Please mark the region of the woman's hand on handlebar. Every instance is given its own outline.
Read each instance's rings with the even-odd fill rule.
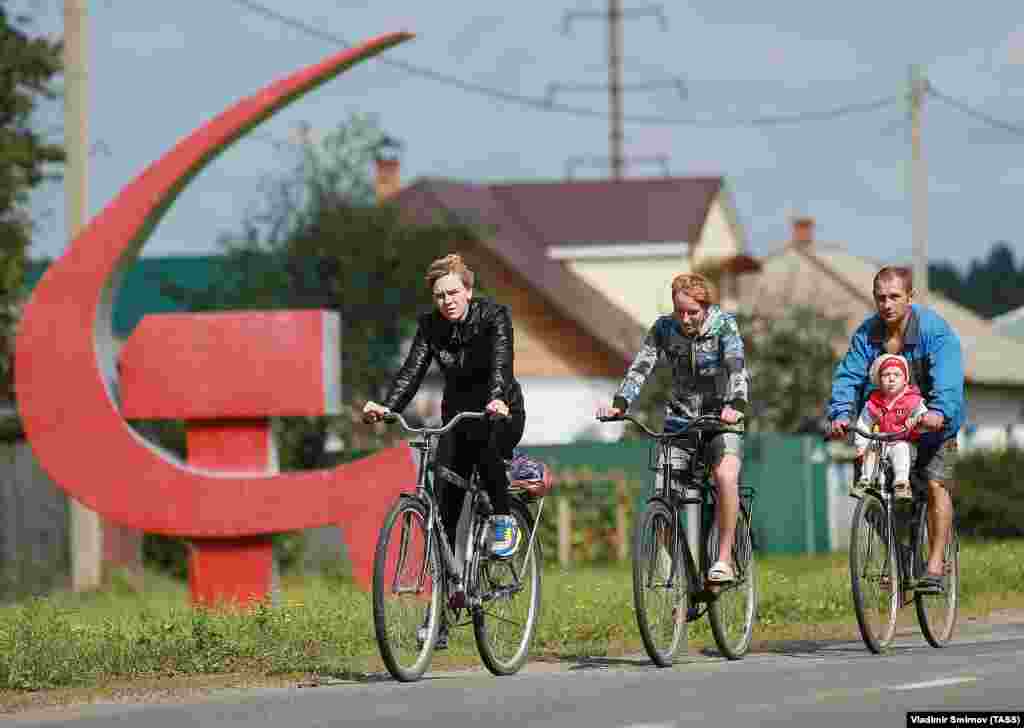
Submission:
[[[600,420],[607,419],[615,419],[620,417],[624,414],[622,410],[614,406],[608,407],[603,406],[598,408],[595,414],[596,419]]]
[[[493,416],[508,417],[509,415],[509,407],[505,402],[499,399],[491,400],[486,406],[485,409],[487,413]]]
[[[390,409],[369,400],[364,406],[363,411],[363,421],[368,424],[374,423],[380,421],[385,416],[391,413]]]

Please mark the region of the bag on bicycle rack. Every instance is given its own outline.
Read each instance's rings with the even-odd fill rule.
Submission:
[[[544,463],[530,457],[516,448],[513,452],[513,458],[506,462],[510,488],[521,490],[530,498],[540,498],[550,493],[554,485],[551,473]]]

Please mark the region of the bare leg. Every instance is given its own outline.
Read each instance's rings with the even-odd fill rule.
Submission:
[[[739,509],[738,483],[741,466],[740,457],[730,453],[725,455],[713,471],[717,487],[718,496],[716,506],[716,517],[719,533],[719,552],[716,560],[735,566],[732,562],[732,550],[734,542],[737,517]]]
[[[942,481],[928,480],[928,516],[929,556],[926,569],[929,574],[936,575],[944,574],[943,558],[945,547],[951,531],[953,514],[952,501],[948,491]]]

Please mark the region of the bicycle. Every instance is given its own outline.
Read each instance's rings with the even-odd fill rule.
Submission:
[[[903,437],[904,433],[869,433],[852,426],[853,431],[869,440],[868,448],[872,448],[878,453],[868,486],[855,509],[851,525],[849,564],[854,607],[862,637],[870,651],[879,654],[891,644],[895,633],[898,610],[913,601],[921,630],[928,643],[935,648],[944,647],[951,639],[958,615],[959,567],[959,540],[955,514],[944,554],[945,583],[941,593],[926,592],[915,589],[918,577],[924,573],[929,554],[927,494],[920,488],[914,488],[914,499],[903,507],[893,497],[893,478],[890,443]]]
[[[661,667],[672,666],[677,651],[687,640],[687,624],[707,614],[715,641],[724,655],[733,660],[742,658],[750,646],[757,601],[756,574],[750,521],[754,489],[740,484],[740,500],[733,553],[735,581],[721,585],[709,583],[703,579],[718,555],[718,530],[715,515],[717,491],[706,460],[706,445],[714,434],[731,431],[715,414],[698,417],[683,432],[655,432],[629,414],[615,417],[598,417],[603,422],[629,420],[653,440],[649,467],[662,473],[661,484],[647,500],[637,520],[632,553],[634,598],[637,622],[646,651],[654,663]],[[699,505],[701,529],[708,535],[702,541],[697,569],[681,519],[684,507],[691,504]],[[672,442],[689,436],[697,439],[697,447],[687,470],[672,467]]]
[[[484,665],[495,675],[510,675],[518,671],[527,660],[529,645],[536,630],[540,604],[540,545],[535,532],[543,506],[543,496],[538,499],[536,522],[528,506],[535,498],[522,489],[509,489],[510,511],[524,534],[529,533],[528,544],[507,560],[490,557],[488,518],[494,510],[475,470],[468,480],[442,466],[439,476],[470,494],[468,525],[464,542],[450,545],[440,515],[433,473],[438,439],[462,421],[487,417],[484,412],[462,412],[440,428],[412,428],[399,413],[390,413],[381,419],[386,422],[398,422],[406,431],[423,437],[409,444],[420,452],[416,492],[401,494],[384,520],[377,543],[373,577],[373,610],[375,634],[382,658],[392,676],[403,683],[420,679],[430,663],[443,617],[451,628],[464,626],[472,622],[476,644]]]

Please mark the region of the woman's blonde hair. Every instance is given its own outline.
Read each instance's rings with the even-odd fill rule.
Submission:
[[[713,283],[701,274],[695,273],[678,274],[672,281],[671,287],[673,303],[677,294],[681,292],[686,294],[702,305],[707,305],[717,302],[717,292]]]
[[[439,279],[449,274],[455,273],[459,275],[466,289],[472,289],[474,284],[475,276],[472,270],[465,265],[461,256],[456,253],[452,253],[432,262],[428,268],[426,276],[426,281],[430,290],[433,291],[434,286]]]

